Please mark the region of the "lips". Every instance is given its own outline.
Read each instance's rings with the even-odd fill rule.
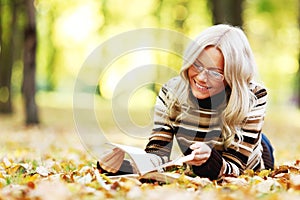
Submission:
[[[206,87],[208,86],[201,85],[194,80],[195,85],[198,90],[202,92],[206,92],[212,87]]]

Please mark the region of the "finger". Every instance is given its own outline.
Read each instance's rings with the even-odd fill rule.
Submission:
[[[196,161],[195,160],[187,162],[187,164],[192,165],[199,166],[205,163],[206,161],[207,160]]]
[[[203,155],[197,155],[193,160],[186,162],[186,163],[190,165],[194,165],[199,166],[206,162],[208,159],[208,157]]]
[[[197,150],[201,152],[202,153],[209,153],[210,155],[211,149],[207,144],[206,144],[202,142],[198,142],[190,146],[190,149],[195,150],[193,151]]]
[[[195,143],[191,145],[190,144],[190,149],[194,150],[200,148],[201,148],[202,144],[199,142],[197,142]]]
[[[205,153],[206,154],[196,154],[194,155],[194,159],[191,161],[200,161],[205,160],[206,161],[208,159],[210,155]]]

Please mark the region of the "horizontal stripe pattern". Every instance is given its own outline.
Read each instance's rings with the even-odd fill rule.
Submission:
[[[154,127],[145,150],[152,153],[169,158],[172,148],[174,138],[176,138],[180,148],[185,155],[191,152],[189,148],[190,143],[187,141],[221,142],[222,140],[220,136],[221,132],[221,127],[216,110],[202,109],[199,105],[187,104],[192,101],[185,101],[183,97],[189,97],[188,92],[185,86],[186,83],[180,77],[176,77],[163,86],[158,95],[154,115]],[[230,146],[226,149],[219,145],[213,146],[221,155],[226,164],[225,166],[224,173],[238,175],[246,169],[260,169],[262,158],[261,132],[264,120],[267,97],[267,93],[266,89],[253,83],[249,88],[257,98],[252,110],[250,111],[244,124],[240,127],[242,131],[242,141],[235,146]],[[180,119],[176,118],[180,115]]]

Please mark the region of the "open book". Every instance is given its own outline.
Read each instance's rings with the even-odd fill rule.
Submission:
[[[120,144],[110,143],[115,148],[109,152],[101,157],[99,161],[101,167],[106,170],[110,172],[116,172],[120,167],[122,163],[125,158],[125,154],[127,154],[130,160],[136,174],[139,178],[143,178],[154,179],[160,181],[164,180],[167,178],[172,178],[178,178],[179,175],[164,172],[164,168],[172,166],[179,166],[188,161],[193,160],[194,155],[182,156],[172,161],[162,164],[162,161],[160,157],[154,154],[148,153],[143,150],[143,149],[135,147]]]

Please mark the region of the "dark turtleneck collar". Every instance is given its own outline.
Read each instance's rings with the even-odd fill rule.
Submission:
[[[231,92],[231,90],[229,86],[225,86],[227,87],[222,91],[214,96],[203,99],[197,99],[197,100],[199,107],[206,109],[216,109],[220,107],[218,106],[224,105],[224,107],[227,103]],[[193,96],[192,93],[191,95]]]

